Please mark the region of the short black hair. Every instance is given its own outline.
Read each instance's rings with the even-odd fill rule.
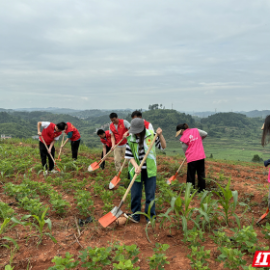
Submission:
[[[61,130],[61,131],[65,130],[66,124],[65,122],[61,122],[57,124],[56,123],[57,128]]]
[[[110,119],[114,118],[118,118],[118,115],[115,113],[111,113],[109,117],[110,117]]]
[[[132,118],[136,116],[138,117],[142,117],[142,113],[140,111],[136,110],[137,111],[134,111],[131,115]]]
[[[101,135],[105,133],[106,132],[102,129],[100,129],[97,131],[97,135]]]

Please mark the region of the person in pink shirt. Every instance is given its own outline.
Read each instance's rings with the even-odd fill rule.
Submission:
[[[187,176],[187,183],[190,182],[195,189],[195,177],[196,171],[198,176],[198,183],[199,193],[205,189],[205,158],[206,158],[205,154],[202,140],[207,136],[207,132],[200,130],[196,128],[190,128],[186,123],[177,125],[176,130],[176,138],[181,134],[180,141],[187,160],[188,165]]]

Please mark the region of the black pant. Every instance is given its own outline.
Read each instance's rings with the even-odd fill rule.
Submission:
[[[54,169],[54,163],[49,154],[44,144],[40,140],[39,145],[40,153],[42,165],[44,169],[44,165],[47,171],[47,156],[49,160],[49,171],[50,171]],[[55,150],[54,145],[51,150],[51,154],[54,159],[55,154]],[[49,148],[49,144],[47,147]]]
[[[197,170],[198,180],[198,184],[199,192],[203,191],[205,188],[205,161],[206,160],[202,159],[200,160],[199,160],[188,163],[187,178],[187,184],[188,182],[192,183],[192,184],[195,189],[195,174]]]
[[[77,160],[78,152],[79,147],[80,143],[81,140],[77,140],[79,141],[71,141],[71,145],[72,157],[74,160]]]
[[[103,170],[105,167],[105,161],[103,161],[100,166],[101,169]],[[106,155],[110,150],[111,148],[106,145]],[[102,149],[101,158],[102,159],[104,155],[103,156],[103,151]]]

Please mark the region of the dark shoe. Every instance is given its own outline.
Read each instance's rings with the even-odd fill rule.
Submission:
[[[135,220],[132,216],[132,214],[124,213],[124,216],[129,220],[135,223],[139,223],[139,221]]]

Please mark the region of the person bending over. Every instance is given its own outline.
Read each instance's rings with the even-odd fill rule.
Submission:
[[[109,130],[105,131],[103,129],[99,129],[97,132],[97,134],[100,138],[101,143],[103,144],[103,148],[101,156],[101,159],[109,152],[112,146],[111,135]],[[103,169],[105,168],[105,160],[101,163],[100,168]]]
[[[77,160],[79,145],[80,145],[81,137],[79,132],[77,128],[75,128],[70,122],[64,123],[66,122],[62,122],[57,125],[61,125],[65,126],[65,128],[64,130],[67,135],[67,138],[63,145],[60,147],[63,148],[69,140],[71,143],[71,148],[72,156],[73,160]]]
[[[49,164],[49,171],[53,173],[58,172],[54,170],[54,163],[49,154],[50,153],[54,159],[55,153],[55,149],[54,144],[57,139],[58,141],[61,134],[64,129],[64,126],[60,124],[55,125],[54,123],[42,121],[37,123],[37,131],[38,135],[43,137],[43,138],[48,148],[48,152],[47,150],[40,136],[39,140],[39,147],[42,166],[47,170],[43,173],[46,175],[48,173],[47,168],[47,158],[48,156]],[[42,127],[42,131],[41,133],[41,129]]]
[[[182,144],[182,147],[186,157],[188,165],[187,176],[187,183],[190,181],[195,189],[195,174],[197,171],[198,179],[198,184],[199,192],[203,191],[205,188],[205,154],[202,140],[207,136],[207,132],[200,130],[196,128],[191,128],[185,123],[183,124],[179,124],[176,128],[176,138],[181,134],[180,140]]]

